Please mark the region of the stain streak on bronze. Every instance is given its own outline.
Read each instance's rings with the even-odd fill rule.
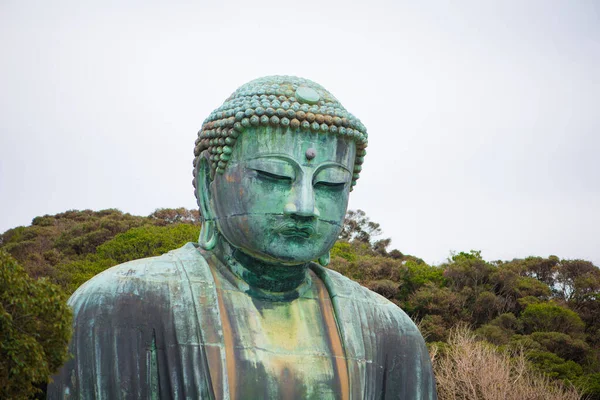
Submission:
[[[282,383],[281,388],[282,392],[281,393],[281,398],[284,400],[295,400],[295,391],[291,383],[290,377],[290,373],[289,368],[285,367],[281,369],[280,378]]]
[[[223,399],[223,384],[222,380],[223,378],[221,373],[222,369],[221,362],[221,355],[220,348],[215,346],[205,346],[206,355],[210,371],[210,376],[215,397],[215,400],[219,400]]]
[[[339,381],[341,396],[341,400],[348,400],[350,387],[347,365],[344,350],[341,341],[335,317],[333,313],[333,306],[328,293],[322,281],[313,274],[313,281],[316,285],[318,291],[319,301],[321,305],[322,315],[331,345],[331,349],[334,357],[334,365]]]
[[[234,344],[233,333],[228,313],[223,301],[222,294],[222,287],[217,273],[213,268],[209,268],[213,276],[217,289],[218,304],[221,317],[226,357],[226,358],[229,392],[231,399],[236,399],[236,389],[237,385],[236,380],[237,377],[236,372],[234,348]]]
[[[219,339],[217,332],[215,332],[213,324],[205,323],[206,328],[205,329],[206,336],[204,338],[205,342],[203,347],[204,347],[207,359],[207,363],[210,371],[210,377],[215,398],[215,400],[219,400],[223,399],[223,383],[221,353],[221,349],[217,346],[211,344],[218,343]],[[202,310],[212,305],[207,301],[207,297],[201,295],[198,301]]]

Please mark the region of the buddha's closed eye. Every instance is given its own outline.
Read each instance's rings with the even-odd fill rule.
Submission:
[[[251,169],[256,172],[256,176],[260,179],[268,182],[281,183],[291,183],[293,179],[292,177],[279,174],[268,171],[266,171],[259,169]]]
[[[317,188],[335,190],[341,190],[345,188],[352,178],[349,171],[336,165],[329,165],[317,171],[313,178],[313,186]]]
[[[328,189],[335,190],[340,190],[344,189],[347,183],[345,182],[337,182],[317,181],[319,182],[315,182],[313,186],[316,188]]]
[[[293,166],[286,161],[275,158],[258,158],[253,160],[247,161],[246,168],[255,173],[256,177],[265,182],[289,184],[293,182],[296,176],[296,172]]]

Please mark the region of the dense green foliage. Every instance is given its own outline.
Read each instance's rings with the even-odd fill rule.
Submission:
[[[35,217],[31,226],[11,229],[0,236],[0,399],[31,397],[39,388],[43,389],[48,379],[66,360],[68,343],[71,333],[71,311],[66,302],[68,296],[80,285],[98,273],[112,266],[130,260],[158,255],[179,247],[187,242],[197,240],[199,229],[198,212],[182,209],[160,209],[148,217],[133,216],[116,210],[90,211],[70,211],[52,216]],[[14,259],[21,263],[22,268]]]
[[[84,282],[103,270],[123,262],[144,257],[156,256],[176,248],[189,241],[196,241],[199,233],[199,213],[179,207],[178,209],[158,209],[148,217],[134,216],[113,209],[98,211],[85,210],[79,211],[72,210],[52,216],[47,215],[34,218],[31,226],[13,228],[0,235],[0,246],[18,260],[32,278],[46,277],[63,288],[68,295]]]
[[[478,251],[454,253],[447,262],[438,266],[429,266],[420,259],[394,251],[384,251],[371,240],[363,240],[357,235],[349,241],[339,241],[332,251],[331,267],[375,291],[402,307],[413,319],[417,320],[428,342],[446,342],[452,329],[461,323],[473,328],[479,337],[503,349],[514,351],[524,350],[533,367],[547,376],[577,386],[592,399],[600,399],[600,285],[600,270],[590,262],[579,260],[562,260],[553,256],[546,258],[532,257],[504,262],[500,261],[490,262],[484,260]]]
[[[8,253],[0,248],[0,398],[5,399],[27,398],[38,392],[38,385],[43,385],[51,374],[67,359],[67,345],[71,335],[71,311],[66,304],[66,294],[46,279],[35,280],[28,276],[24,270]]]
[[[55,282],[61,285],[68,293],[72,293],[75,289],[98,273],[112,266],[128,261],[153,256],[157,256],[179,247],[188,242],[197,240],[199,233],[199,226],[181,223],[164,226],[146,225],[134,228],[122,233],[98,246],[96,252],[64,264],[58,265],[55,270],[54,278]]]
[[[483,259],[479,251],[461,252],[452,255],[447,262],[436,266],[429,265],[420,258],[389,249],[390,239],[377,239],[381,232],[380,227],[359,210],[348,214],[341,240],[332,249],[330,267],[379,293],[404,309],[420,326],[428,342],[446,343],[453,327],[463,323],[470,326],[481,339],[508,351],[524,351],[535,369],[551,378],[574,384],[588,393],[592,399],[600,399],[600,270],[590,262],[579,260],[563,260],[553,256],[489,262]],[[157,255],[197,239],[199,231],[198,212],[181,209],[162,209],[147,217],[132,216],[116,210],[92,211],[70,211],[57,215],[34,218],[31,226],[14,228],[0,235],[0,246],[14,256],[32,277],[46,277],[69,293],[89,278],[109,267],[129,260]]]

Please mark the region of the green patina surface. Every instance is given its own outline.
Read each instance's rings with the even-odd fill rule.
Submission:
[[[354,143],[348,139],[313,133],[293,133],[286,129],[265,127],[250,129],[241,136],[233,150],[229,163],[223,174],[217,174],[212,181],[206,181],[199,188],[208,204],[202,206],[204,219],[215,220],[218,230],[228,242],[254,259],[266,261],[276,265],[282,264],[299,265],[315,259],[327,253],[337,239],[347,206],[355,149]],[[314,158],[308,160],[305,153],[310,149],[318,149]],[[263,268],[263,273],[270,273],[274,268]],[[280,281],[279,277],[275,276],[273,281]]]
[[[199,242],[155,259],[140,260],[114,267],[83,285],[69,300],[75,311],[75,334],[71,348],[76,357],[65,366],[48,392],[50,398],[127,397],[133,394],[156,398],[287,398],[344,399],[376,398],[435,399],[435,386],[426,349],[417,328],[400,309],[374,293],[312,262],[318,258],[323,265],[341,230],[350,191],[358,178],[365,153],[367,133],[362,123],[346,111],[330,93],[311,81],[293,77],[266,77],[242,86],[205,121],[196,142],[194,165],[194,186],[203,221]]]

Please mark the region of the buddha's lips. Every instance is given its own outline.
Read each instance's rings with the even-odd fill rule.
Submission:
[[[314,235],[316,231],[313,224],[298,224],[291,222],[285,222],[275,227],[275,232],[276,232],[283,236],[298,237],[304,238],[308,238]]]

